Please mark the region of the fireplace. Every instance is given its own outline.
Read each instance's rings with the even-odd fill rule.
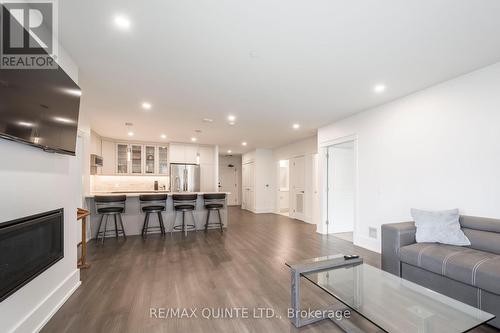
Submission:
[[[44,213],[22,218],[7,222],[0,223],[0,302],[4,300],[23,286],[39,275],[51,266],[64,257],[63,227],[64,223],[64,212],[62,208]]]

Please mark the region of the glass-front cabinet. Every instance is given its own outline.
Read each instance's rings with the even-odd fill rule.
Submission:
[[[131,152],[131,173],[134,174],[142,174],[142,145],[132,145],[130,146]]]
[[[168,175],[169,171],[168,156],[168,146],[144,145],[138,144],[116,143],[116,174],[155,175]]]
[[[159,164],[158,173],[161,174],[167,174],[169,173],[168,164],[168,151],[167,147],[163,146],[159,146],[158,149],[158,158]]]
[[[155,155],[156,147],[154,146],[145,146],[145,168],[144,172],[147,174],[155,174],[156,154]]]
[[[129,145],[127,144],[117,144],[117,164],[116,162],[117,170],[117,174],[127,174],[128,172],[128,163],[130,156]]]

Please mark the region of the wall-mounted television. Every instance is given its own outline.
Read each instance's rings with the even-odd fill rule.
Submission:
[[[48,151],[72,155],[75,155],[80,98],[80,88],[64,71],[60,66],[56,69],[0,69],[0,137],[32,145]]]

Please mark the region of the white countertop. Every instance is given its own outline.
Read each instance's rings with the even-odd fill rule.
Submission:
[[[179,192],[157,191],[147,191],[143,192],[133,191],[125,191],[123,192],[92,192],[88,194],[85,195],[85,198],[93,198],[97,195],[125,195],[128,197],[139,197],[140,195],[157,194],[167,194],[170,196],[176,194],[199,194],[197,195],[211,194],[224,193],[229,196],[230,192]]]

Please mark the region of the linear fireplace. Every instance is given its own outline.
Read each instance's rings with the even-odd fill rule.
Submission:
[[[64,239],[63,235],[64,217],[64,212],[62,208],[44,213],[18,219],[0,224],[0,302],[1,302],[64,257]]]

